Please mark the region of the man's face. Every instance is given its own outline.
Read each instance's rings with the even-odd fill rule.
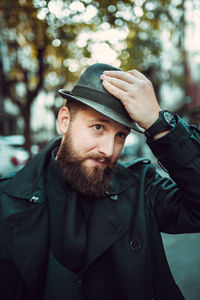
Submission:
[[[79,110],[71,122],[67,131],[63,136],[63,139],[60,148],[58,152],[57,159],[62,168],[65,178],[73,187],[77,191],[92,197],[102,197],[108,188],[110,183],[110,178],[114,167],[119,157],[123,147],[126,137],[129,133],[129,129],[122,125],[106,117],[92,109],[89,108],[85,110]]]

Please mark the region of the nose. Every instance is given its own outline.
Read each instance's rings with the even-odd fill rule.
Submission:
[[[113,155],[114,151],[114,138],[109,135],[110,136],[103,137],[99,142],[98,149],[99,153],[103,154],[106,157],[111,157]]]

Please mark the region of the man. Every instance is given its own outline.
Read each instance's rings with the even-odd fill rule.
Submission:
[[[60,90],[61,96],[67,99],[66,105],[59,110],[58,123],[62,136],[54,139],[17,174],[5,177],[1,179],[0,240],[0,299],[41,300],[62,299],[103,300],[119,299],[124,300],[172,300],[184,299],[169,270],[162,243],[160,232],[177,233],[200,232],[200,137],[198,129],[188,126],[181,118],[161,109],[157,101],[150,81],[138,71],[124,72],[105,64],[96,64],[86,69],[72,91]],[[127,167],[117,164],[118,159],[126,138],[131,129],[139,131],[143,130],[150,148],[167,170],[176,183],[157,174],[154,168],[148,160],[138,160],[131,163]]]

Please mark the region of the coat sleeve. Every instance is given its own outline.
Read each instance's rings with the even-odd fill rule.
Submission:
[[[157,140],[147,143],[154,154],[164,167],[166,168],[174,182],[171,181],[162,177],[156,173],[152,176],[149,184],[148,185],[148,191],[151,195],[151,200],[158,224],[161,231],[169,233],[185,233],[200,232],[200,132],[195,126],[189,126],[180,118],[176,115],[177,121],[177,125],[165,136]]]

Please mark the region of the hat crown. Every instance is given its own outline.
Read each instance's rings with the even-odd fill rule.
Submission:
[[[105,70],[114,70],[121,71],[121,70],[106,64],[102,64],[98,63],[87,68],[78,81],[75,85],[71,93],[71,95],[82,97],[83,97],[92,101],[100,103],[104,106],[113,109],[119,113],[126,115],[127,118],[129,118],[128,114],[120,100],[109,93],[103,86],[100,77]]]
[[[80,77],[73,89],[72,92],[79,86],[84,87],[90,90],[93,90],[101,92],[110,96],[111,98],[112,96],[104,88],[102,84],[102,79],[101,81],[100,77],[104,71],[109,70],[115,70],[120,71],[120,69],[118,69],[109,65],[100,63],[96,63],[96,64],[89,66],[85,71]]]

